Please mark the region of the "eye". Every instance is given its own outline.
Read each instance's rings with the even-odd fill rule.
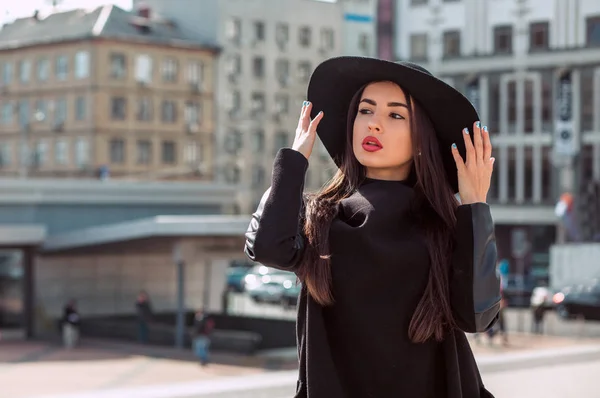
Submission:
[[[395,119],[399,120],[406,119],[403,116],[397,113],[391,113],[390,116]]]
[[[373,112],[369,109],[365,108],[361,109],[359,111],[360,114],[370,114]]]

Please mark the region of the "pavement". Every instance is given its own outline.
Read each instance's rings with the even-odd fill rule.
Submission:
[[[213,354],[213,363],[207,367],[200,366],[189,351],[165,347],[155,347],[101,340],[87,340],[82,341],[81,346],[71,350],[66,350],[56,344],[41,342],[0,342],[0,397],[5,398],[122,398],[245,397],[283,398],[291,396],[297,375],[295,349],[274,350],[260,353],[255,356],[244,356],[220,353]],[[513,333],[509,337],[509,343],[505,346],[499,340],[490,345],[484,338],[477,344],[470,335],[474,353],[483,372],[511,371],[539,366],[546,366],[553,361],[563,363],[600,359],[600,339],[553,337]]]

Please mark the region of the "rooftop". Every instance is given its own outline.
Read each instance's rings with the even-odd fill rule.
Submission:
[[[63,12],[58,12],[43,16],[37,13],[30,17],[18,19],[0,28],[0,50],[5,50],[37,45],[41,45],[98,38],[111,39],[177,47],[204,49],[216,51],[217,47],[208,43],[202,43],[191,34],[185,32],[170,20],[151,18],[150,14],[129,12],[113,5],[104,5],[91,10],[79,9]]]

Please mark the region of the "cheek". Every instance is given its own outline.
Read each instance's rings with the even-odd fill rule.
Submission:
[[[398,132],[399,134],[395,135],[393,141],[393,147],[400,149],[394,152],[398,160],[404,161],[412,156],[412,141],[410,131],[403,130]]]

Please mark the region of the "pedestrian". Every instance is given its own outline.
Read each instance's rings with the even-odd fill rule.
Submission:
[[[465,333],[485,332],[496,321],[499,307],[499,280],[495,271],[497,255],[492,217],[486,201],[493,167],[492,148],[487,128],[480,124],[476,110],[463,95],[419,66],[406,62],[396,63],[364,57],[337,57],[322,62],[312,75],[292,146],[279,150],[274,161],[271,187],[264,194],[246,232],[245,252],[251,260],[296,273],[303,287],[298,306],[299,377],[296,398],[422,397],[465,398],[493,397],[484,387]],[[331,181],[315,193],[303,195],[305,176],[317,134],[339,169]]]
[[[196,312],[194,320],[195,325],[194,352],[199,359],[202,366],[207,366],[210,359],[210,353],[211,335],[214,329],[215,325],[214,319],[206,314],[202,309]]]
[[[72,299],[67,302],[63,309],[62,324],[62,332],[63,344],[65,348],[70,349],[74,348],[79,343],[80,329],[80,316],[76,306],[76,301]]]
[[[153,315],[152,306],[150,302],[149,296],[146,291],[143,290],[138,293],[138,296],[136,302],[136,306],[138,329],[138,338],[139,342],[143,344],[147,344],[149,340],[150,324]]]

